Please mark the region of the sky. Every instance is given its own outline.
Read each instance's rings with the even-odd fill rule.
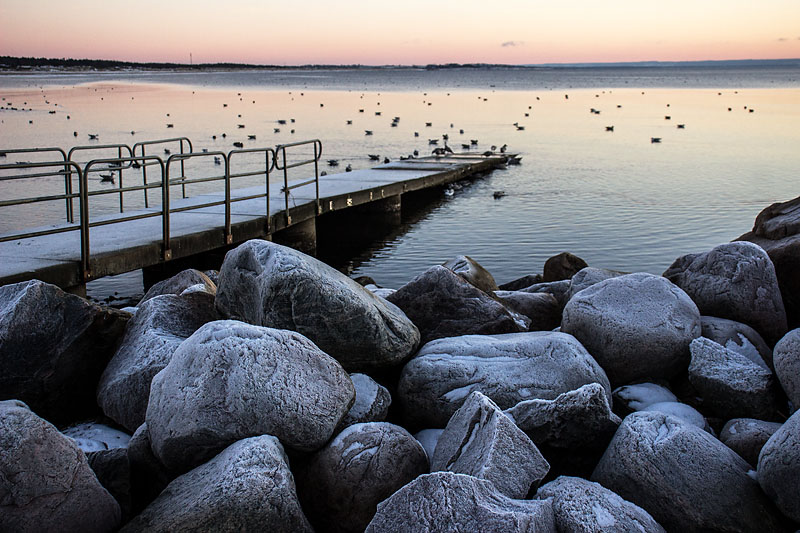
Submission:
[[[200,63],[227,62],[284,65],[322,64],[419,65],[434,63],[494,63],[511,64],[800,58],[800,0],[605,0],[572,0],[568,2],[529,0],[477,1],[473,0],[398,0],[393,2],[352,0],[226,0],[138,0],[132,3],[113,0],[0,0],[0,55],[32,57],[108,59],[144,62]]]

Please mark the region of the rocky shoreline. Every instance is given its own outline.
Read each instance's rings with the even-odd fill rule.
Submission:
[[[266,241],[249,241],[228,253],[219,273],[188,270],[152,287],[136,307],[120,310],[99,306],[37,280],[0,288],[0,531],[371,531],[796,531],[800,525],[800,283],[800,200],[766,207],[748,234],[706,252],[678,257],[662,276],[597,269],[568,253],[552,257],[541,272],[498,286],[491,274],[465,255],[429,269],[395,290],[378,287],[372,279],[354,280],[300,252]]]

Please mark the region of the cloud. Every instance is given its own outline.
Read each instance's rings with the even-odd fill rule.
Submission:
[[[500,47],[513,47],[520,46],[524,45],[524,41],[508,41],[501,43]]]

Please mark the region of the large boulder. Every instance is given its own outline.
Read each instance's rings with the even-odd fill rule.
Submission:
[[[437,472],[420,476],[378,505],[377,512],[364,533],[415,533],[423,531],[429,533],[465,533],[479,531],[491,531],[513,533],[556,533],[551,500],[514,500],[497,491],[491,482],[466,475],[449,472]]]
[[[444,427],[452,415],[472,392],[477,390],[489,397],[503,410],[529,399],[554,399],[561,393],[575,389],[587,383],[600,383],[610,399],[610,386],[604,372],[582,345],[571,335],[555,332],[530,332],[502,335],[472,335],[434,340],[423,346],[415,357],[407,363],[401,374],[397,395],[406,419],[413,427]]]
[[[147,301],[157,296],[169,294],[176,295],[180,295],[185,291],[197,285],[202,286],[202,291],[214,296],[217,289],[216,284],[204,273],[195,269],[186,269],[178,274],[167,279],[155,283],[145,294],[139,302],[138,306]]]
[[[511,498],[523,500],[531,489],[535,489],[548,473],[550,466],[527,435],[487,397],[478,391],[474,391],[453,415],[438,440],[431,463],[431,471],[448,471],[465,474],[491,481],[500,492]]]
[[[773,361],[775,369],[775,373],[781,385],[787,396],[792,403],[795,410],[800,409],[800,328],[791,331],[784,336],[776,345],[774,349]]]
[[[428,461],[424,450],[419,442],[401,427],[383,422],[354,424],[341,432],[323,448],[315,453],[305,466],[301,467],[297,475],[297,479],[301,502],[317,532],[362,532],[375,514],[376,506],[399,489],[419,476],[428,473]]]
[[[556,299],[552,294],[544,293],[532,293],[521,291],[494,291],[495,296],[509,308],[527,317],[530,321],[528,331],[545,331],[552,330],[559,326],[561,321],[561,307]]]
[[[218,318],[214,304],[214,297],[205,292],[181,296],[167,294],[150,298],[140,304],[136,313],[129,323],[119,347],[101,376],[97,388],[97,402],[108,417],[132,432],[144,423],[152,378],[166,366],[178,346],[201,326]]]
[[[571,279],[574,275],[582,269],[588,266],[584,260],[574,254],[567,252],[563,252],[546,260],[543,269],[543,281],[546,282],[558,281]]]
[[[37,416],[22,402],[15,400],[0,401],[0,531],[19,532],[62,531],[106,532],[115,530],[120,522],[120,506],[100,483],[88,464],[85,455],[73,440],[61,434],[53,425]]]
[[[718,438],[743,458],[753,467],[757,466],[760,451],[772,435],[780,428],[782,424],[749,418],[736,418],[728,421],[723,427]]]
[[[343,428],[357,423],[376,422],[381,422],[386,419],[391,403],[391,396],[387,389],[365,374],[356,373],[349,375],[355,388],[356,394],[354,403],[340,423],[339,428]]]
[[[624,275],[626,273],[608,269],[593,267],[585,267],[575,274],[570,280],[566,297],[567,301],[580,291],[605,280]]]
[[[255,435],[273,434],[285,445],[301,451],[313,451],[323,446],[354,401],[355,390],[348,375],[336,361],[324,353],[309,340],[296,332],[249,325],[235,321],[216,321],[204,325],[178,347],[168,365],[153,378],[146,418],[153,451],[165,466],[176,472],[184,472],[204,462],[235,441]]]
[[[733,418],[754,418],[767,420],[775,418],[778,406],[778,398],[774,377],[770,370],[753,362],[741,354],[703,337],[691,342],[691,363],[688,370],[688,380],[701,396],[701,410],[726,420]]]
[[[773,356],[772,351],[757,331],[745,324],[731,320],[715,317],[701,316],[702,336],[711,340],[743,355],[755,363],[770,369],[773,367]]]
[[[774,266],[790,326],[795,327],[800,327],[800,278],[797,274],[800,270],[800,196],[790,201],[772,204],[763,210],[757,217],[752,231],[738,238],[739,241],[750,241],[760,246],[769,256]]]
[[[218,308],[224,316],[257,325],[296,331],[307,337],[328,354],[335,358],[348,370],[372,369],[398,364],[413,353],[419,342],[419,331],[400,309],[373,294],[351,279],[325,264],[296,250],[267,241],[251,240],[228,252],[221,269],[216,302]]]
[[[747,462],[707,432],[672,416],[656,412],[636,412],[625,418],[590,478],[644,509],[668,531],[781,531],[781,520],[778,512],[760,489]]]
[[[787,331],[787,320],[774,266],[766,252],[759,246],[749,242],[735,242],[720,245],[705,253],[686,255],[678,258],[664,273],[665,277],[686,291],[699,308],[702,314],[731,319],[748,324],[762,334],[766,341],[772,345]]]
[[[509,310],[500,302],[443,266],[434,266],[388,296],[387,300],[401,308],[419,329],[423,343],[440,338],[471,334],[495,334],[525,331],[528,327],[528,320],[517,313]]]
[[[608,531],[652,533],[662,533],[666,531],[644,509],[622,498],[614,492],[597,483],[576,477],[561,476],[539,488],[536,497],[540,499],[551,498],[558,531],[566,533],[600,533]]]
[[[444,263],[443,266],[449,269],[476,287],[489,294],[499,289],[491,273],[469,256],[459,256]]]
[[[758,481],[763,490],[775,503],[782,512],[796,523],[800,523],[800,410],[794,414],[773,434],[762,448],[758,458]]]
[[[561,331],[574,335],[605,370],[612,384],[621,385],[637,379],[652,378],[670,378],[684,370],[689,362],[689,343],[701,333],[700,315],[696,306],[683,291],[662,277],[644,273],[635,273],[608,279],[582,290],[571,298],[564,309]]]
[[[36,413],[54,423],[61,425],[91,416],[97,412],[94,394],[98,379],[108,362],[129,318],[129,313],[95,305],[80,297],[66,293],[54,285],[35,280],[0,287],[0,369],[0,399],[18,399],[28,404]]]
[[[243,439],[231,445],[211,460],[172,481],[152,503],[121,530],[125,533],[144,532],[206,531],[222,532],[267,531],[278,533],[313,532],[297,500],[294,480],[284,450],[277,438],[267,435]]]

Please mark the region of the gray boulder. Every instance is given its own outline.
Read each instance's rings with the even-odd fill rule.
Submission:
[[[320,261],[287,247],[261,240],[251,240],[228,252],[220,272],[220,282],[217,294],[217,307],[224,316],[257,325],[296,331],[307,337],[325,352],[335,358],[348,370],[379,368],[398,364],[413,353],[419,342],[419,332],[402,311],[382,298],[376,296],[351,279]]]
[[[148,299],[139,305],[137,312],[130,321],[116,352],[101,376],[97,388],[97,402],[108,417],[132,432],[144,423],[152,378],[166,366],[178,346],[201,326],[218,318],[214,305],[214,296],[207,294],[199,293],[182,296],[167,294]]]
[[[204,462],[235,441],[255,435],[273,434],[289,447],[303,451],[313,451],[323,446],[354,401],[355,390],[348,375],[336,361],[299,333],[250,325],[235,321],[216,321],[204,325],[178,347],[168,365],[153,378],[146,418],[153,452],[166,467],[176,472],[184,472]]]
[[[517,290],[521,292],[525,292],[533,294],[544,293],[552,295],[558,303],[560,311],[564,308],[569,298],[569,293],[571,282],[570,280],[560,280],[562,281],[546,282],[536,284]]]
[[[597,483],[576,477],[561,476],[539,488],[536,497],[540,499],[551,498],[558,531],[568,533],[600,533],[609,531],[632,533],[662,533],[666,531],[644,509],[622,498],[614,492]]]
[[[189,288],[197,285],[201,286],[203,291],[208,293],[213,297],[216,293],[217,288],[215,283],[204,273],[195,269],[187,269],[172,277],[154,284],[145,294],[139,302],[139,307],[143,303],[157,296],[167,294],[180,295]]]
[[[588,266],[584,260],[577,256],[568,252],[563,252],[546,260],[543,269],[543,281],[546,282],[558,281],[571,279],[574,275],[582,269]]]
[[[175,477],[159,460],[153,453],[149,434],[146,422],[135,431],[128,445],[127,452],[129,464],[132,507],[137,510],[141,510],[154,500]]]
[[[641,383],[626,385],[614,389],[612,395],[614,407],[624,415],[637,411],[643,410],[651,404],[663,402],[674,402],[678,401],[677,396],[664,386],[654,383]]]
[[[760,451],[772,435],[781,427],[780,423],[764,421],[750,418],[736,418],[728,421],[720,432],[719,439],[726,445],[747,461],[753,467],[757,466]]]
[[[746,417],[768,420],[776,416],[778,403],[774,377],[768,369],[758,365],[739,353],[728,349],[708,339],[701,337],[691,342],[691,363],[688,370],[688,380],[701,396],[701,409],[723,419]]]
[[[522,291],[495,291],[494,295],[509,308],[525,316],[530,320],[529,331],[549,331],[559,326],[561,321],[561,307],[556,299],[552,294],[544,293],[530,293]]]
[[[499,290],[508,291],[516,291],[521,290],[536,284],[542,283],[542,274],[529,274],[497,286]]]
[[[720,344],[731,350],[738,352],[757,364],[772,369],[773,365],[773,356],[772,351],[758,332],[745,324],[731,320],[715,317],[701,316],[702,336]]]
[[[356,373],[349,375],[355,389],[355,401],[340,423],[339,428],[343,428],[357,423],[374,422],[381,422],[385,420],[391,403],[390,391],[365,374]]]
[[[388,423],[374,422],[348,426],[323,448],[315,453],[297,475],[298,488],[303,507],[317,532],[362,532],[375,514],[376,506],[406,484],[423,474],[428,473],[428,460],[422,447],[404,428]]]
[[[567,300],[571,299],[574,295],[584,289],[603,281],[624,275],[626,273],[608,269],[593,267],[587,267],[582,269],[573,276],[570,281],[566,297]]]
[[[435,340],[423,346],[418,353],[403,369],[398,386],[397,395],[407,421],[418,427],[444,427],[452,415],[472,392],[477,390],[489,397],[502,409],[508,409],[527,399],[554,399],[561,393],[575,389],[587,383],[600,383],[610,399],[610,387],[604,372],[582,345],[571,335],[553,332],[529,332],[503,335],[471,335]]]
[[[603,368],[613,384],[621,385],[642,378],[670,378],[685,369],[689,361],[689,343],[701,334],[700,316],[696,306],[684,292],[664,278],[644,273],[636,273],[608,279],[582,290],[571,298],[564,309],[561,331],[574,335],[586,348]]]
[[[528,320],[515,312],[511,311],[495,299],[443,266],[435,266],[418,276],[389,296],[387,300],[401,308],[419,329],[423,343],[440,338],[469,334],[479,334],[484,335],[525,331],[528,327]]]
[[[625,418],[590,478],[644,509],[668,531],[723,531],[740,532],[781,530],[779,514],[760,489],[747,462],[707,432],[672,416],[656,412],[636,412]]]
[[[478,391],[474,391],[453,415],[438,440],[431,464],[431,471],[448,471],[465,474],[491,481],[497,490],[511,498],[523,500],[531,489],[535,489],[548,473],[550,466],[532,441],[490,399]]]
[[[478,531],[492,531],[512,533],[556,533],[551,500],[517,500],[511,499],[498,492],[490,482],[466,475],[449,472],[437,472],[420,476],[378,505],[376,514],[364,533],[415,533],[423,531],[429,533],[470,533]]]
[[[22,402],[15,400],[0,401],[0,531],[20,532],[64,531],[104,532],[116,530],[121,518],[119,505],[100,483],[88,464],[84,454],[73,440],[61,434],[53,425],[37,416]]]
[[[477,262],[469,256],[459,256],[449,261],[445,262],[442,266],[449,269],[476,287],[490,295],[499,288],[490,272],[489,272]]]
[[[130,464],[126,448],[114,448],[90,452],[86,454],[88,464],[101,484],[119,504],[123,523],[131,517],[132,505]]]
[[[557,448],[574,449],[587,447],[592,448],[606,447],[622,420],[612,412],[606,389],[598,383],[591,383],[574,390],[562,393],[552,400],[538,399],[524,401],[505,411],[521,430],[525,432],[536,445],[545,445]]]
[[[747,242],[734,242],[718,246],[705,253],[681,256],[664,272],[664,276],[687,292],[703,314],[735,320],[749,325],[762,334],[768,343],[773,344],[787,331],[787,320],[774,266],[766,252],[760,246]]]
[[[795,522],[800,524],[800,410],[789,418],[768,440],[761,450],[758,459],[758,481],[761,487],[783,513]]]
[[[152,503],[121,530],[125,533],[142,532],[170,532],[203,531],[226,532],[257,531],[284,532],[313,531],[303,513],[296,495],[294,479],[282,446],[276,437],[266,435],[241,440],[231,445],[211,460],[172,481]]]
[[[36,280],[0,286],[0,399],[18,399],[29,405],[36,413],[54,423],[62,425],[95,415],[97,408],[93,392],[101,373],[113,354],[115,344],[123,332],[130,314],[110,308],[101,307],[79,297],[65,292],[53,285]]]
[[[800,327],[787,333],[775,346],[773,360],[775,368],[775,373],[779,382],[789,399],[792,403],[795,410],[800,409]]]

